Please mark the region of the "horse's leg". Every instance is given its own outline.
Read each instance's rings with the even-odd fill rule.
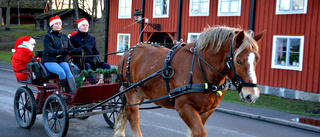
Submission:
[[[113,137],[125,137],[125,129],[127,122],[127,108],[124,108],[122,112],[121,112],[116,119],[115,126],[114,124],[114,129],[115,133]]]
[[[198,111],[192,106],[188,104],[184,104],[180,106],[178,105],[177,104],[175,108],[177,112],[178,112],[180,116],[188,126],[192,133],[187,133],[187,136],[194,137],[206,137],[207,135],[207,133],[205,129]]]
[[[124,107],[119,115],[117,116],[114,127],[114,132],[115,132],[113,137],[125,137],[125,129],[127,122],[127,107]],[[121,86],[120,90],[123,90],[123,86]]]
[[[142,135],[139,124],[140,117],[139,114],[139,105],[135,105],[133,106],[129,106],[128,109],[127,117],[130,124],[132,133],[134,137],[142,137]],[[143,102],[143,101],[145,97],[143,92],[142,92],[140,87],[137,87],[137,92],[135,91],[131,91],[127,93],[126,94],[128,103],[127,103],[128,105],[138,103]]]
[[[211,115],[214,111],[216,109],[212,109],[206,112],[201,114],[200,117],[203,125],[205,125],[205,124],[207,120]],[[188,128],[187,137],[192,137],[192,132],[190,128]]]

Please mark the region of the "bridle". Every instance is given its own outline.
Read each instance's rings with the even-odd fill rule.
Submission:
[[[241,92],[242,87],[257,87],[257,84],[255,83],[247,83],[242,80],[236,73],[234,65],[233,56],[233,48],[235,39],[237,35],[236,34],[233,38],[232,43],[231,42],[229,53],[227,57],[226,63],[227,67],[232,69],[234,76],[235,80],[232,80],[232,84],[236,87],[239,93]],[[237,48],[240,46],[234,46]]]

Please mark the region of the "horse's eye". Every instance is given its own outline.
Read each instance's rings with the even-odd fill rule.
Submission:
[[[240,66],[242,63],[239,59],[237,62]]]

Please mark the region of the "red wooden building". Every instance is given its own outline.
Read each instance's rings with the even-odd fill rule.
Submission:
[[[40,0],[19,0],[21,1],[15,0],[11,0],[10,3],[10,24],[18,24],[19,22],[19,17],[20,19],[20,24],[30,24],[35,23],[35,19],[34,19],[37,15],[42,14],[50,10],[49,2],[48,1]],[[6,24],[6,18],[7,2],[6,0],[2,0],[1,2],[0,0],[0,18],[2,18],[0,25],[1,25],[3,21],[3,24]]]
[[[132,15],[136,9],[142,11],[143,17],[148,17],[150,24],[161,24],[160,31],[148,26],[144,30],[142,34],[142,42],[155,42],[165,44],[173,41],[182,39],[189,42],[196,40],[199,34],[207,26],[223,25],[231,27],[240,27],[246,30],[252,30],[257,33],[266,30],[266,34],[259,43],[261,59],[256,70],[260,92],[267,94],[271,94],[291,98],[316,101],[320,102],[320,87],[319,83],[320,77],[320,54],[316,54],[320,50],[320,46],[317,41],[320,39],[320,4],[319,0],[287,0],[285,1],[277,0],[178,0],[113,0],[109,2],[109,22],[108,33],[111,34],[117,31],[117,33],[108,37],[108,52],[112,52],[127,49],[127,46],[135,46],[139,41],[139,32],[147,25],[134,24],[124,30],[120,30],[134,22]],[[120,58],[121,54],[108,57],[108,62],[113,65],[117,65]]]

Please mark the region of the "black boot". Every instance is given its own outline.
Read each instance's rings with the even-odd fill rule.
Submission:
[[[69,93],[71,93],[71,91],[69,87],[67,79],[64,79],[60,80],[60,83],[63,88],[64,92]]]
[[[67,80],[68,82],[68,83],[70,90],[71,94],[74,94],[75,93],[77,89],[74,77],[72,77]]]

